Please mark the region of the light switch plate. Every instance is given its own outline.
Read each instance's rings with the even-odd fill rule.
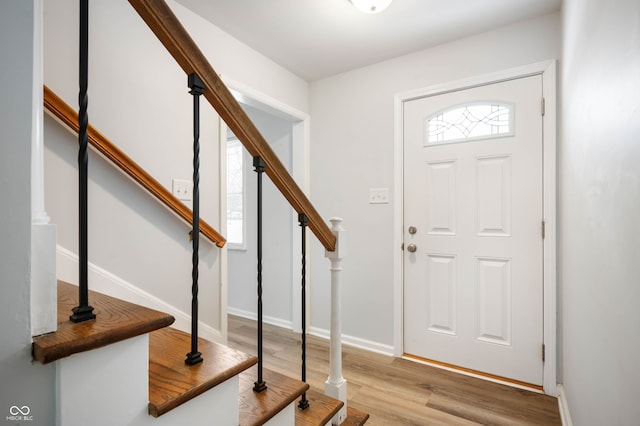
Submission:
[[[172,181],[172,192],[174,196],[183,201],[192,201],[193,195],[193,186],[191,180],[177,179],[174,178]]]
[[[388,188],[371,188],[369,191],[369,204],[389,204],[389,192]]]

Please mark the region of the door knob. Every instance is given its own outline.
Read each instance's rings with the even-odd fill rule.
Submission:
[[[412,243],[407,246],[407,250],[411,253],[415,253],[417,251],[417,247],[416,245]]]
[[[408,229],[409,234],[416,234],[417,230],[418,229],[414,226],[410,226]]]

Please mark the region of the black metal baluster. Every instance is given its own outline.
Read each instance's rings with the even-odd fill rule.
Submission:
[[[308,219],[305,214],[301,213],[298,216],[299,222],[301,229],[301,237],[302,241],[301,246],[302,259],[301,286],[301,318],[302,327],[301,338],[302,342],[301,347],[302,367],[301,365],[301,380],[306,383],[306,228],[308,224]],[[306,397],[306,392],[303,393],[298,405],[299,409],[303,410],[309,407],[309,402]]]
[[[262,357],[263,342],[262,327],[263,329],[262,306],[262,174],[264,173],[266,165],[261,157],[257,156],[253,160],[254,169],[257,174],[257,291],[258,295],[257,308],[257,313],[258,355],[258,376],[253,389],[256,392],[263,392],[267,387],[263,379],[263,355]]]
[[[88,116],[87,112],[88,104],[87,90],[88,86],[88,0],[80,0],[79,63],[79,112],[78,116],[79,126],[78,138],[79,142],[78,162],[79,178],[79,305],[74,308],[70,320],[77,323],[97,318],[88,302],[88,199],[87,195],[88,179]]]
[[[203,361],[201,354],[198,350],[198,274],[199,252],[199,237],[200,233],[199,226],[199,137],[200,130],[199,117],[199,96],[203,94],[205,86],[201,79],[194,72],[188,76],[188,87],[191,89],[189,93],[193,95],[193,133],[194,137],[193,150],[193,194],[192,245],[193,250],[192,259],[192,312],[191,335],[191,352],[186,355],[185,363],[189,365],[194,365]]]

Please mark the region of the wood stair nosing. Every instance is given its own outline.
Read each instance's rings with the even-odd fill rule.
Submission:
[[[158,417],[249,368],[257,363],[257,358],[226,346],[200,338],[198,340],[198,349],[204,360],[196,365],[190,366],[184,363],[186,355],[191,349],[191,335],[172,328],[165,328],[151,333],[149,339],[149,414]]]
[[[253,385],[257,375],[257,367],[253,367],[240,374],[240,394],[238,403],[239,407],[240,416],[239,422],[240,426],[257,426],[265,423],[293,402],[309,389],[309,385],[305,383],[268,369],[263,369],[263,378],[267,385],[267,389],[261,392],[257,393],[253,391]]]
[[[347,406],[347,416],[345,420],[340,426],[361,426],[365,424],[369,418],[369,414],[361,411],[350,406]]]
[[[306,395],[309,402],[309,407],[303,410],[297,409],[295,424],[297,426],[325,426],[340,410],[344,404],[343,402],[327,396],[322,393],[315,390],[309,390]]]
[[[145,334],[171,325],[175,319],[171,315],[89,290],[89,304],[94,307],[96,319],[74,324],[69,318],[72,308],[78,305],[78,287],[59,280],[58,284],[57,331],[34,337],[33,341],[32,350],[34,360],[46,364],[71,355],[105,346],[133,337]]]
[[[309,408],[302,410],[296,410],[296,417],[295,426],[325,426],[340,410],[343,407],[344,403],[315,390],[311,390],[307,392],[307,398],[309,401]],[[347,410],[347,417],[340,426],[361,426],[365,424],[369,418],[368,414],[352,407],[348,405]]]

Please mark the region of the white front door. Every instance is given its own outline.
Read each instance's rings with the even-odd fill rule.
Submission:
[[[543,213],[542,132],[542,77],[537,75],[412,100],[404,103],[404,352],[415,356],[529,384],[541,385],[543,376],[543,247],[542,224]]]

